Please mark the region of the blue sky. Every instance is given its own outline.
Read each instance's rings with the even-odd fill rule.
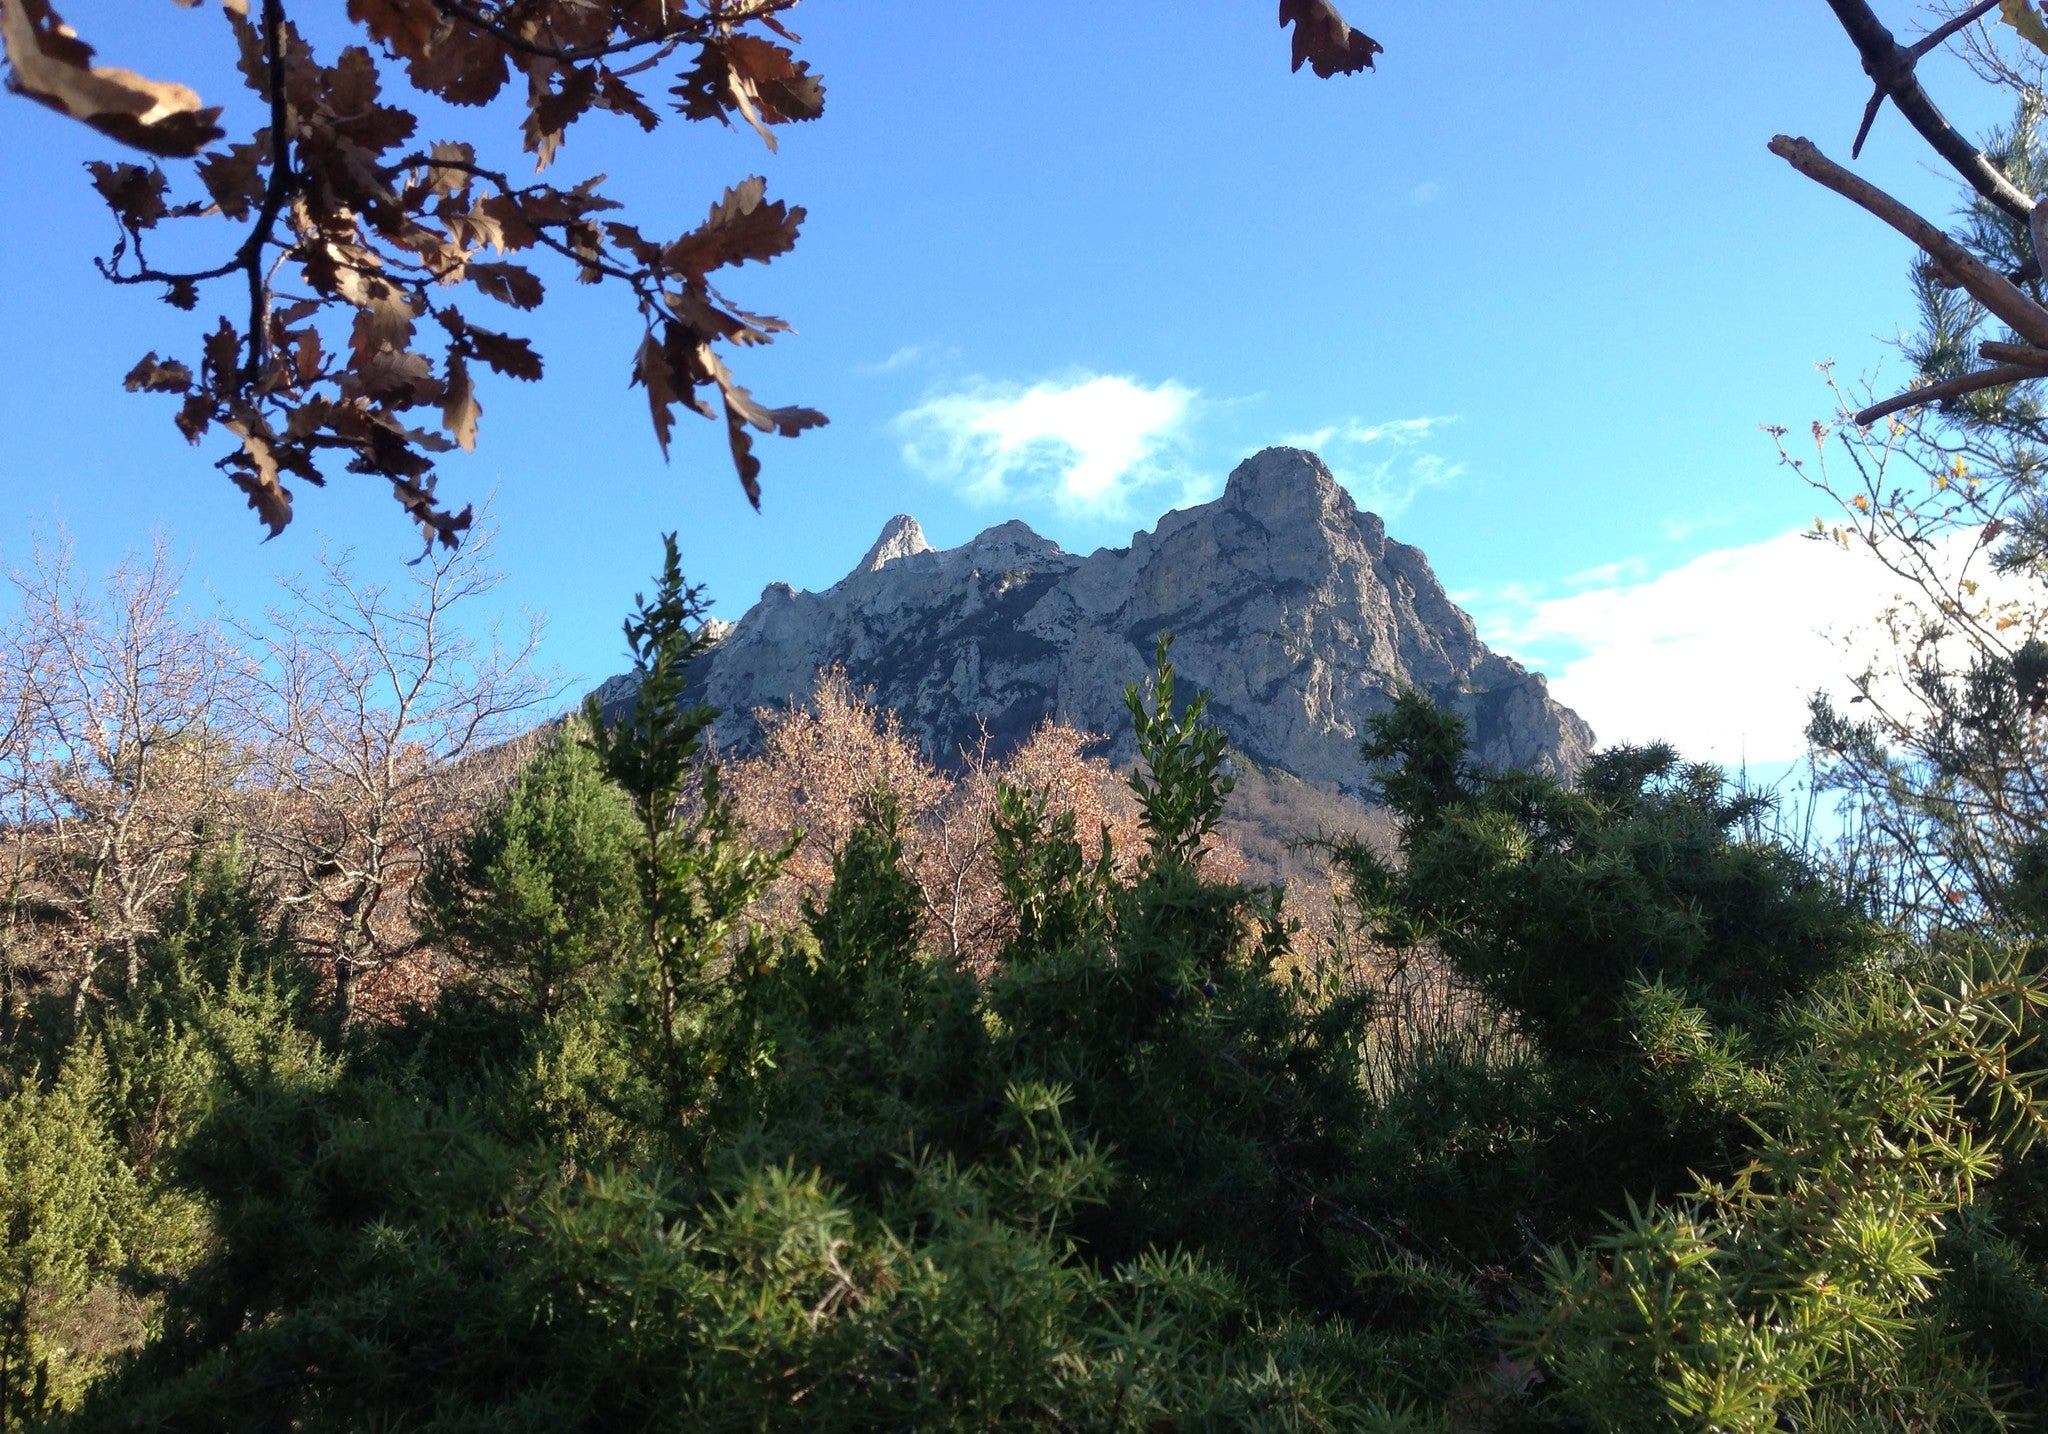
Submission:
[[[796,253],[734,281],[735,298],[790,319],[800,332],[736,365],[762,398],[826,409],[830,428],[764,446],[764,511],[746,507],[713,424],[685,420],[664,466],[626,369],[638,332],[621,295],[550,280],[551,303],[530,327],[550,366],[543,385],[489,384],[477,454],[444,465],[443,494],[492,499],[509,602],[547,615],[549,659],[589,683],[622,666],[617,621],[656,563],[660,531],[678,529],[687,570],[736,618],[771,580],[822,588],[851,568],[890,514],[909,511],[942,546],[1016,516],[1075,551],[1124,542],[1166,508],[1212,497],[1236,460],[1271,442],[1309,442],[1400,539],[1420,545],[1493,642],[1541,667],[1609,740],[1669,735],[1696,754],[1771,762],[1796,750],[1800,692],[1842,664],[1804,619],[1849,625],[1883,600],[1871,580],[1784,536],[1816,512],[1758,425],[1804,426],[1832,406],[1813,364],[1832,359],[1850,377],[1876,369],[1908,312],[1905,243],[1764,152],[1772,133],[1806,134],[1844,161],[1867,89],[1822,0],[1722,0],[1712,5],[1354,2],[1351,17],[1387,45],[1378,73],[1329,81],[1291,73],[1270,0],[813,0],[795,16],[830,96],[822,122],[786,129],[776,156],[743,131],[584,125],[557,162],[563,177],[603,171],[649,233],[687,228],[720,186],[756,172],[811,216]],[[268,545],[233,489],[172,431],[168,401],[123,394],[119,379],[144,349],[191,350],[194,319],[98,280],[89,263],[113,233],[79,166],[109,146],[25,101],[0,95],[0,162],[14,199],[0,237],[1,560],[20,561],[35,527],[68,527],[87,567],[102,567],[161,527],[191,563],[191,588],[244,611],[269,602],[277,572],[305,569],[323,541],[393,571],[418,550],[391,501],[367,481],[300,491],[296,523]],[[227,100],[217,13],[130,0],[69,0],[64,13],[113,62],[192,81],[210,100]],[[1954,189],[1889,110],[1858,167],[1926,212],[1947,213]],[[1950,115],[1976,131],[2003,118],[2000,101],[1952,62],[1927,71]],[[513,119],[486,112],[498,158],[517,154]]]

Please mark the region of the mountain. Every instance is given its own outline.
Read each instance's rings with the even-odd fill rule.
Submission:
[[[722,746],[746,752],[756,740],[755,711],[806,697],[823,665],[842,663],[853,681],[895,710],[932,759],[949,764],[986,729],[999,752],[1051,715],[1111,738],[1108,756],[1121,765],[1135,758],[1122,691],[1150,673],[1156,637],[1170,632],[1183,691],[1207,690],[1212,714],[1241,758],[1323,789],[1363,796],[1368,778],[1356,752],[1367,720],[1405,686],[1419,686],[1466,715],[1479,762],[1567,773],[1584,761],[1594,737],[1585,723],[1550,697],[1543,678],[1482,644],[1469,617],[1451,602],[1419,549],[1390,540],[1380,517],[1359,509],[1314,453],[1272,447],[1238,465],[1219,500],[1167,515],[1124,548],[1073,556],[1017,521],[998,524],[958,548],[934,550],[913,518],[893,517],[856,568],[827,591],[811,594],[776,582],[694,667],[691,696],[721,709],[716,735]],[[631,684],[616,678],[601,691],[608,702],[629,698]]]

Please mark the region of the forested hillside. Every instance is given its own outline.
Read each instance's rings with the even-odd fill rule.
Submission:
[[[51,985],[11,1021],[3,1134],[9,1216],[4,1392],[9,1422],[83,1428],[1313,1427],[1318,1428],[1993,1427],[2034,1412],[2043,1365],[2036,1134],[2048,1120],[2036,1050],[2048,996],[2025,939],[1953,928],[1935,940],[1885,923],[1811,858],[1762,836],[1760,803],[1662,749],[1605,751],[1572,782],[1471,767],[1459,719],[1412,695],[1376,721],[1364,754],[1401,829],[1398,862],[1340,842],[1341,920],[1312,935],[1214,864],[1214,831],[1228,794],[1222,738],[1176,684],[1168,647],[1128,709],[1141,759],[1124,816],[1084,806],[1040,768],[989,777],[987,911],[976,950],[937,924],[912,851],[928,801],[907,769],[846,794],[846,817],[808,849],[787,825],[751,832],[702,740],[712,713],[677,703],[703,624],[671,550],[659,584],[629,625],[642,701],[620,719],[580,718],[549,737],[427,861],[410,909],[444,962],[432,993],[380,1016],[344,1009],[260,859],[235,840],[199,843],[124,974],[84,1000]],[[764,905],[805,855],[811,877]]]
[[[1438,1434],[1899,1434],[2048,1426],[2048,410],[2048,21],[2030,0],[1948,3],[1906,44],[1861,0],[1829,0],[1874,89],[1851,158],[1888,108],[1961,179],[1961,212],[1938,224],[1796,137],[1769,150],[1914,245],[1908,389],[1852,396],[1779,454],[1828,506],[1814,541],[1865,552],[1896,582],[1861,671],[1810,708],[1811,810],[1656,742],[1599,748],[1527,671],[1484,650],[1414,550],[1388,543],[1317,460],[1313,485],[1256,484],[1309,455],[1269,449],[1212,508],[1150,536],[1183,559],[1151,569],[1134,547],[1076,560],[1008,526],[944,554],[892,523],[847,592],[945,577],[955,618],[1076,586],[1016,633],[1116,651],[1089,693],[941,714],[957,764],[920,739],[924,678],[886,696],[763,619],[728,647],[672,533],[624,624],[628,678],[563,716],[536,637],[468,620],[492,591],[488,525],[437,497],[432,455],[476,442],[474,364],[537,381],[539,353],[453,308],[453,289],[530,312],[546,293],[515,251],[627,296],[641,336],[630,366],[665,451],[678,406],[717,419],[746,500],[761,497],[754,436],[816,429],[820,413],[759,403],[722,358],[787,330],[721,295],[710,276],[788,252],[804,216],[746,179],[667,244],[618,219],[597,184],[517,183],[461,140],[415,150],[402,92],[469,107],[509,89],[523,145],[543,166],[595,112],[658,129],[643,88],[668,63],[681,116],[771,131],[823,113],[783,0],[354,0],[330,22],[365,38],[323,65],[278,0],[222,0],[238,72],[269,118],[234,144],[192,88],[104,65],[43,0],[0,0],[10,86],[152,159],[91,169],[120,233],[100,272],[187,311],[224,283],[236,300],[189,361],[146,355],[127,386],[164,396],[274,535],[293,519],[291,490],[346,472],[388,484],[426,549],[384,578],[337,551],[305,567],[273,612],[199,618],[167,548],[91,577],[57,544],[18,560],[0,640],[0,1430],[1352,1430]],[[1276,667],[1214,694],[1234,720],[1315,713],[1319,780],[1377,803],[1374,833],[1233,754],[1217,709],[1178,661],[1253,643]],[[1295,69],[1351,74],[1381,51],[1328,0],[1281,0]],[[722,749],[711,668],[764,649],[804,683]],[[1935,106],[1917,67],[1942,52],[2014,106],[1980,150]],[[227,221],[245,236],[212,268],[152,268],[143,236],[184,220]],[[1345,657],[1292,649],[1282,616],[1305,611]],[[1261,581],[1224,594],[1222,519]],[[1515,701],[1540,742],[1488,728]],[[156,161],[197,158],[186,201]]]

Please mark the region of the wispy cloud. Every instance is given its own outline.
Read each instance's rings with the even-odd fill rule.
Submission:
[[[1590,721],[1603,743],[1670,741],[1688,758],[1729,764],[1786,762],[1804,755],[1808,698],[1816,689],[1844,692],[1872,655],[1867,640],[1878,614],[1896,603],[1901,583],[1866,554],[1792,535],[1716,550],[1653,576],[1635,558],[1588,571],[1540,593],[1521,588],[1459,594],[1486,640],[1551,673],[1552,692]]]
[[[922,364],[928,364],[957,356],[957,350],[943,345],[919,343],[901,346],[879,362],[859,366],[855,371],[863,376],[877,376],[897,372]]]
[[[1441,197],[1444,187],[1440,181],[1432,179],[1420,182],[1413,186],[1408,193],[1408,205],[1417,208],[1431,204]]]
[[[1707,517],[1688,518],[1668,516],[1660,520],[1659,525],[1664,537],[1671,542],[1683,542],[1700,532],[1730,525],[1734,520],[1732,516],[1724,515],[1706,516]]]
[[[933,396],[894,420],[907,464],[982,505],[1041,499],[1066,510],[1119,516],[1135,510],[1134,494],[1176,480],[1171,459],[1182,447],[1200,394],[1172,380],[1149,385],[1131,377],[1083,372],[1026,386],[982,382],[965,390]]]
[[[1284,443],[1316,451],[1361,506],[1385,516],[1399,515],[1425,490],[1452,485],[1463,473],[1465,467],[1427,446],[1435,434],[1457,421],[1455,416],[1425,416],[1372,422],[1353,419],[1287,437]]]

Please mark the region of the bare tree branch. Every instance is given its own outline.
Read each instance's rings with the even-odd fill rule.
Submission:
[[[1999,7],[2000,0],[1980,0],[1947,20],[1909,47],[1909,52],[1916,61],[1930,53],[1967,28],[1987,16]]]
[[[1809,139],[1777,135],[1767,147],[1801,173],[1859,205],[1917,244],[1945,273],[2016,332],[2037,346],[2048,347],[2048,312],[2004,276],[1987,266],[1939,227],[1870,182],[1828,159]]]
[[[1934,46],[1926,40],[1911,48],[1901,46],[1864,0],[1829,0],[1830,6],[1857,50],[1865,71],[1878,87],[1851,155],[1858,153],[1882,98],[1889,97],[1911,125],[1978,193],[2023,223],[2033,208],[2031,197],[2021,192],[1980,150],[1951,125],[1920,84],[1916,72],[1917,61]],[[1979,4],[1934,32],[1944,40],[1990,11],[1990,4]]]
[[[2048,371],[2039,366],[2007,364],[1916,387],[1859,411],[1854,416],[1854,423],[1868,425],[1904,409],[1938,402],[1995,387],[2048,377]]]
[[[356,575],[346,555],[325,557],[316,581],[288,580],[290,601],[250,635],[264,650],[257,714],[265,739],[262,769],[266,803],[254,836],[284,884],[286,900],[301,912],[300,936],[331,969],[336,1005],[347,1020],[357,1000],[358,981],[416,952],[422,942],[410,919],[407,896],[434,843],[468,822],[481,795],[467,762],[491,743],[511,738],[557,687],[534,667],[537,626],[508,645],[464,631],[457,622],[497,585],[497,575],[484,566],[489,536],[480,532],[458,551],[441,551],[407,575],[405,589],[396,592]]]
[[[1986,341],[1979,345],[1979,355],[1987,361],[2030,367],[2038,372],[2048,372],[2048,351],[2037,347],[1992,341]]]
[[[39,550],[31,567],[9,574],[22,607],[0,636],[0,685],[7,693],[16,737],[0,755],[15,820],[6,834],[13,871],[9,926],[16,929],[24,900],[36,906],[39,941],[70,983],[74,1010],[87,998],[102,959],[118,953],[129,988],[138,980],[139,942],[152,930],[157,912],[229,808],[244,746],[235,725],[244,708],[246,666],[217,628],[177,610],[178,570],[161,540],[146,557],[128,559],[95,585],[78,580],[66,546]]]

